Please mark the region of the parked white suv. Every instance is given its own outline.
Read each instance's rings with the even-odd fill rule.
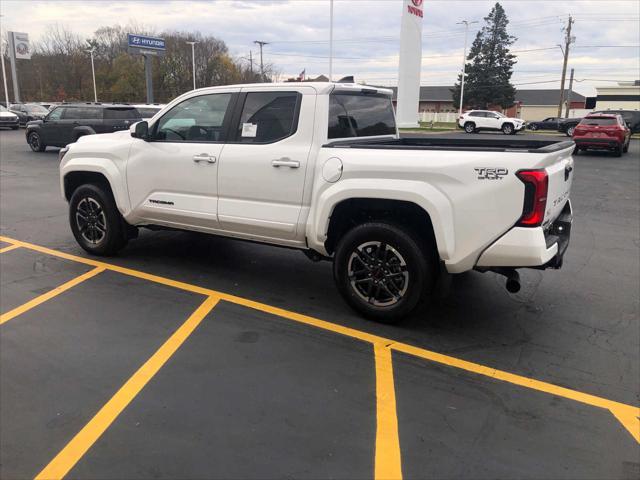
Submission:
[[[459,127],[464,129],[466,133],[474,133],[483,130],[493,130],[502,131],[505,135],[515,134],[519,131],[525,129],[525,123],[523,119],[507,117],[501,113],[493,111],[481,110],[472,110],[462,114],[458,120]]]
[[[427,297],[440,272],[494,271],[507,276],[507,289],[514,293],[519,287],[517,268],[560,268],[569,240],[572,215],[569,197],[573,175],[573,141],[561,141],[434,137],[400,138],[397,131],[390,90],[327,82],[241,85],[205,88],[189,92],[172,101],[149,121],[138,122],[128,131],[82,137],[60,152],[61,191],[69,204],[70,227],[80,246],[93,255],[113,255],[136,235],[139,227],[190,230],[300,249],[312,260],[333,260],[335,284],[348,303],[365,316],[386,322],[396,321],[414,310]]]

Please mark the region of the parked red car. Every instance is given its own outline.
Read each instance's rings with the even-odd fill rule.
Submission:
[[[574,153],[577,154],[580,150],[593,149],[603,149],[612,151],[614,155],[619,157],[628,151],[631,133],[622,116],[618,114],[590,114],[581,120],[573,132],[573,139],[576,144]]]

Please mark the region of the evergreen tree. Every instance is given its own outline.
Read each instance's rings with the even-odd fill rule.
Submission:
[[[485,24],[477,34],[467,57],[466,71],[467,75],[464,87],[463,104],[475,108],[487,108],[491,105],[499,105],[506,108],[514,104],[515,96],[515,87],[510,83],[516,56],[510,53],[509,48],[518,38],[507,34],[507,26],[509,22],[503,7],[497,2],[487,17],[484,18]],[[459,105],[461,85],[461,73],[457,83],[452,91],[454,105]]]

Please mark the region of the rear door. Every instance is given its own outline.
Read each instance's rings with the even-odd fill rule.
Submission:
[[[261,238],[296,239],[297,225],[302,206],[305,177],[313,135],[316,94],[312,87],[294,86],[285,90],[266,86],[261,90],[252,89],[240,95],[229,140],[223,149],[218,174],[218,210],[221,229]]]
[[[128,129],[132,124],[141,120],[139,112],[133,107],[107,107],[103,109],[103,115],[102,120],[98,126],[99,132],[96,130],[97,133],[108,133]]]

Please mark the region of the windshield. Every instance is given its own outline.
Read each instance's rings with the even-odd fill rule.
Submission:
[[[47,114],[48,110],[44,107],[40,105],[34,104],[30,104],[32,105],[25,105],[26,110],[30,113],[38,113]]]

